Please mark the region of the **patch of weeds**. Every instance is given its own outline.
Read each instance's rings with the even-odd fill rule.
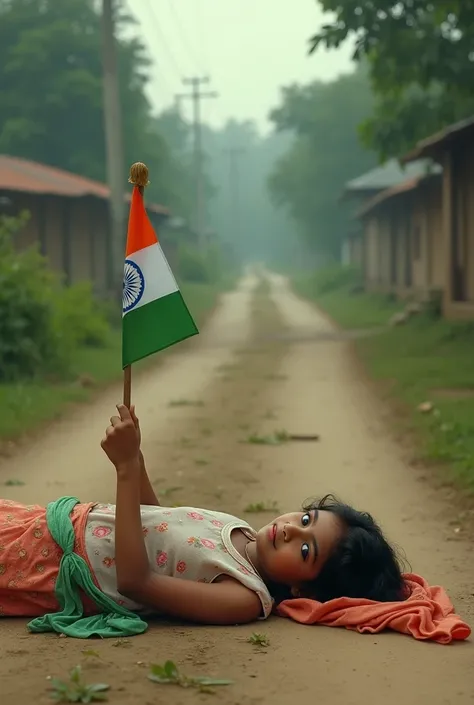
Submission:
[[[120,648],[127,648],[131,646],[131,644],[130,640],[123,638],[118,638],[112,645],[113,647]]]
[[[107,684],[99,683],[87,685],[83,680],[81,667],[79,665],[71,670],[69,681],[65,681],[58,679],[51,679],[51,696],[54,701],[58,703],[89,703],[102,701],[106,701],[107,697],[106,693],[111,687]]]
[[[17,479],[9,479],[3,484],[6,486],[23,486],[26,484],[22,481]]]
[[[203,693],[214,693],[213,688],[217,686],[227,686],[234,682],[226,679],[217,679],[206,677],[190,677],[180,673],[177,667],[172,661],[168,660],[164,665],[152,664],[148,677],[151,681],[159,684],[174,685],[186,688],[195,688]]]
[[[213,432],[211,428],[207,427],[203,427],[200,432],[201,432],[201,435],[205,437],[209,437],[211,436]]]
[[[249,643],[257,647],[267,647],[270,645],[270,641],[268,637],[264,634],[254,633],[247,639]]]
[[[246,438],[246,443],[250,444],[263,445],[269,445],[273,446],[277,445],[281,445],[290,441],[292,436],[287,432],[283,430],[280,430],[268,435],[252,434]]]
[[[195,459],[195,464],[198,466],[205,466],[209,465],[209,461],[203,458],[199,458]]]
[[[271,410],[268,410],[264,413],[263,418],[267,420],[272,420],[276,418],[276,414],[275,412]]]
[[[178,400],[173,400],[169,402],[168,406],[173,408],[174,407],[184,407],[188,406],[195,407],[203,407],[205,403],[201,400],[176,399]]]
[[[96,658],[101,659],[101,656],[99,652],[93,649],[83,649],[82,652],[83,656],[87,659],[92,658]]]
[[[282,381],[288,379],[288,376],[284,374],[272,373],[270,374],[264,375],[263,379],[270,381]]]
[[[165,488],[161,490],[160,491],[160,495],[163,497],[168,497],[172,494],[183,489],[184,488],[180,486],[176,486],[174,487]]]
[[[252,503],[248,504],[244,509],[244,513],[279,513],[279,509],[278,505],[275,501],[271,502],[267,502],[259,501],[261,502]]]

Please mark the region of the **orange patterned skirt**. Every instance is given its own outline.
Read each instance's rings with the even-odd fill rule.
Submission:
[[[0,617],[34,617],[57,611],[60,608],[55,596],[55,585],[58,574],[60,561],[63,553],[48,531],[45,508],[37,505],[22,505],[13,501],[0,499]],[[77,504],[71,514],[76,540],[74,551],[84,558],[89,566],[84,543],[85,528],[89,512],[94,504]],[[94,604],[84,595],[80,594],[86,611],[89,615],[98,611]]]

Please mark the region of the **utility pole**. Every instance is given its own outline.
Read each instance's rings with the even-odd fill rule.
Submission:
[[[233,235],[236,241],[241,236],[240,229],[240,179],[239,158],[242,157],[246,150],[238,147],[231,147],[231,148],[224,150],[229,156],[229,190],[231,207],[230,209],[233,227]]]
[[[106,149],[107,180],[110,190],[109,202],[110,216],[110,231],[111,235],[109,265],[109,285],[114,294],[118,293],[117,288],[122,285],[123,277],[123,265],[125,230],[124,175],[123,138],[118,79],[116,45],[114,28],[115,20],[114,12],[115,8],[115,0],[102,0],[102,52],[103,74],[103,106]]]
[[[177,94],[176,99],[191,98],[193,105],[193,122],[194,146],[193,144],[194,158],[195,190],[194,225],[198,239],[199,247],[203,249],[204,243],[204,207],[203,172],[202,164],[203,160],[201,129],[201,108],[200,101],[203,99],[218,98],[218,93],[214,91],[200,91],[201,85],[209,83],[210,79],[207,77],[193,77],[184,79],[182,83],[191,87],[191,93]]]

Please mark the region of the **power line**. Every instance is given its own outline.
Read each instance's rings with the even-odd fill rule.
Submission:
[[[189,36],[186,31],[174,3],[175,0],[168,0],[168,5],[170,12],[174,19],[183,46],[187,52],[192,62],[199,71],[203,71],[203,63],[197,54],[193,45],[189,40]]]
[[[184,73],[179,63],[174,54],[171,50],[169,46],[165,36],[161,29],[159,21],[154,9],[154,6],[152,0],[146,0],[152,22],[157,34],[160,38],[161,44],[167,53],[173,67],[179,80]]]

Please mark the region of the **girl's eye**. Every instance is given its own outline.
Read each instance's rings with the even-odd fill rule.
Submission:
[[[308,558],[310,551],[309,545],[307,543],[303,543],[301,549],[302,556],[304,561]]]
[[[305,526],[305,527],[309,525],[311,521],[311,517],[309,513],[305,513],[302,517],[302,525]]]

